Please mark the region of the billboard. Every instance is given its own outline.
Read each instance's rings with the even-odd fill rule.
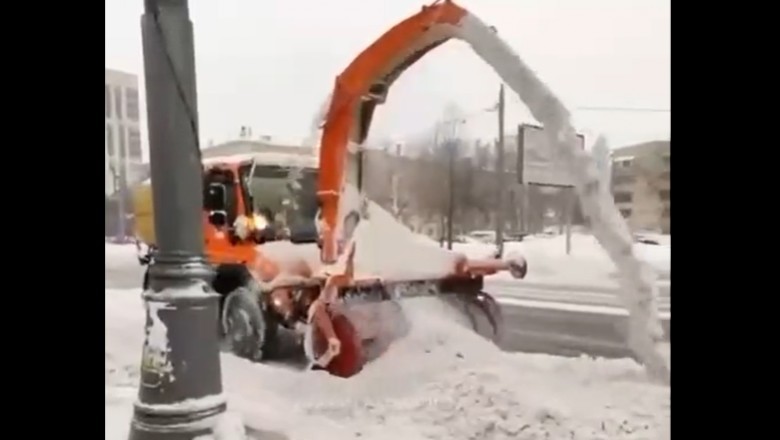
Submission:
[[[518,141],[517,170],[519,183],[524,184],[564,187],[574,186],[574,182],[560,164],[556,163],[551,146],[549,144],[543,127],[521,123],[518,128]],[[577,135],[580,142],[580,148],[584,148],[584,137],[581,133]]]

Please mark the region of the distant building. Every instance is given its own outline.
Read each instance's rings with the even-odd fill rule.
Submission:
[[[121,178],[131,185],[140,169],[143,169],[141,144],[138,78],[136,75],[115,70],[105,69],[105,195],[115,194],[120,188]]]
[[[633,230],[652,230],[671,233],[671,162],[670,141],[654,141],[617,149],[612,152],[611,188],[616,205]]]
[[[295,145],[283,145],[272,143],[269,136],[261,136],[261,140],[241,139],[227,142],[211,146],[201,150],[203,158],[226,156],[238,154],[267,153],[285,153],[307,155],[313,155],[315,150],[310,147]]]

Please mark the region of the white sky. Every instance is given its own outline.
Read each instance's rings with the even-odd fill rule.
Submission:
[[[296,142],[308,135],[313,116],[331,90],[335,77],[356,55],[392,25],[417,11],[431,0],[189,0],[195,33],[199,111],[202,144],[236,139],[241,125],[251,125],[254,135],[267,134],[278,140]],[[670,138],[670,112],[600,112],[578,111],[577,107],[623,107],[670,109],[670,0],[462,0],[457,2],[497,28],[499,33],[560,97],[571,108],[576,124],[588,134],[605,133],[612,147],[651,140]],[[457,105],[465,115],[472,115],[496,102],[499,79],[464,43],[452,40],[415,64],[392,88],[387,103],[376,113],[371,135],[372,139],[403,139],[430,131],[449,103]],[[106,67],[137,73],[143,88],[140,18],[143,8],[143,0],[106,0]],[[494,113],[470,116],[464,136],[490,139],[496,137],[497,123]],[[515,132],[515,123],[532,121],[528,112],[513,93],[507,93],[507,132]]]

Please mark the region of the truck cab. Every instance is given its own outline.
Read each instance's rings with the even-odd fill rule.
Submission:
[[[316,162],[313,158],[279,154],[248,154],[208,158],[203,161],[203,203],[205,242],[207,254],[213,254],[215,241],[225,241],[227,246],[255,245],[274,240],[287,239],[297,242],[315,242],[317,238],[314,222],[317,209],[316,191],[315,187],[317,175]],[[133,190],[136,236],[149,247],[155,246],[154,217],[150,179]],[[224,260],[224,252],[216,252],[215,256],[220,262]]]

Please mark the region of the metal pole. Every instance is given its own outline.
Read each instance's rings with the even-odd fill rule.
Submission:
[[[571,239],[572,219],[573,215],[574,193],[574,187],[564,188],[565,194],[565,206],[566,228],[566,254],[570,256],[571,250]]]
[[[143,348],[140,385],[129,436],[130,440],[192,440],[196,438],[212,438],[218,421],[226,410],[226,401],[222,389],[217,327],[218,297],[208,285],[213,273],[204,258],[202,211],[202,174],[197,135],[197,113],[193,33],[186,0],[145,0],[142,29],[153,198],[158,252],[150,269],[150,288],[144,294],[146,313],[146,336]]]
[[[530,185],[525,182],[522,186],[522,191],[521,228],[524,233],[529,234],[531,233],[529,225],[530,194]]]
[[[120,162],[118,176],[118,193],[117,191],[118,199],[118,229],[119,227],[118,236],[119,241],[123,243],[126,237],[126,218],[125,198],[127,185],[125,168],[126,162],[122,164],[122,155],[120,154],[119,160]]]
[[[438,121],[436,125],[434,133],[433,146],[432,152],[435,161],[436,161],[438,167],[438,157],[440,138],[440,134],[442,123],[442,121]],[[445,237],[445,221],[443,212],[438,212],[439,222],[439,233],[438,235],[439,247],[444,247]]]
[[[500,86],[498,102],[498,130],[497,153],[496,175],[497,183],[497,204],[496,227],[496,241],[499,257],[503,256],[504,246],[503,240],[505,197],[504,190],[505,157],[504,138],[504,125],[505,101],[504,86],[503,82]]]
[[[109,170],[112,176],[112,196],[116,198],[119,190],[119,178],[116,171],[114,164],[114,158],[110,156]],[[116,221],[114,221],[112,227],[116,228],[113,235],[114,239],[117,239],[119,235],[119,231],[120,227],[118,218],[120,214],[117,199],[117,206],[115,214],[117,217]]]
[[[524,174],[525,152],[525,143],[523,138],[524,130],[523,124],[519,124],[517,131],[517,158],[516,171],[518,178],[520,197],[520,213],[519,217],[520,223],[520,229],[523,234],[527,234],[528,232],[526,222],[528,184],[527,186]]]
[[[565,233],[567,220],[566,218],[567,214],[566,209],[567,211],[568,197],[567,188],[561,188],[558,194],[557,201],[558,209],[557,207],[558,215],[558,234],[560,235]]]
[[[453,220],[455,208],[455,168],[456,142],[453,138],[446,141],[446,147],[448,154],[448,172],[449,194],[447,218],[447,249],[452,249],[453,237]]]

